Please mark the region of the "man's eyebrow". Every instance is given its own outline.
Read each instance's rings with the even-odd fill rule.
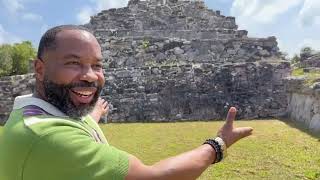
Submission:
[[[73,54],[70,54],[66,55],[62,58],[67,59],[79,59],[81,58],[77,55]]]

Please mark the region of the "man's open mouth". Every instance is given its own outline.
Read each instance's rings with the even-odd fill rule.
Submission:
[[[71,99],[76,106],[80,104],[86,104],[91,103],[97,90],[97,88],[93,87],[77,87],[75,88],[71,88],[70,90],[71,94],[70,92]]]
[[[88,91],[77,91],[71,90],[71,91],[81,97],[87,97],[92,95],[95,93]]]

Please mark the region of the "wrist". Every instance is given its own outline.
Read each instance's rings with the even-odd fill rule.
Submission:
[[[222,138],[218,137],[217,137],[213,139],[208,139],[202,144],[206,144],[210,145],[215,152],[215,159],[212,164],[217,163],[221,161],[225,158],[227,154],[227,150],[226,145]]]

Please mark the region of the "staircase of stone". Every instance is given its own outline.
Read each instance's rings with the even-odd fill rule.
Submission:
[[[243,30],[236,30],[228,29],[216,28],[214,29],[209,29],[196,31],[190,30],[169,30],[171,29],[165,30],[145,30],[141,31],[137,30],[129,30],[127,29],[123,30],[101,29],[95,29],[94,34],[98,37],[125,37],[123,38],[138,37],[142,36],[151,37],[156,37],[177,38],[189,40],[200,39],[227,39],[242,38],[246,38],[247,36],[247,31]]]
[[[280,54],[275,37],[263,38],[221,38],[223,37],[212,39],[197,39],[189,40],[177,38],[173,38],[150,36],[143,35],[141,36],[125,36],[119,37],[113,36],[97,35],[97,38],[100,42],[104,56],[109,68],[137,67],[150,66],[157,66],[178,64],[209,63],[217,65],[227,63],[252,62],[267,60],[272,60],[279,59]]]
[[[92,18],[89,26],[93,29],[105,29],[128,30],[192,30],[194,31],[199,30],[214,29],[218,28],[236,30],[237,28],[234,17],[227,17],[220,15],[220,12],[207,9],[205,6],[199,6],[197,2],[180,2],[173,6],[165,5],[157,6],[150,4],[147,2],[140,2],[133,6],[105,11],[103,11]]]

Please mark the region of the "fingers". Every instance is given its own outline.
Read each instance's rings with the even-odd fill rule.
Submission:
[[[102,104],[104,108],[105,109],[110,108],[108,106],[108,102],[104,100],[103,104]]]
[[[234,129],[234,132],[237,134],[238,138],[238,139],[242,139],[243,138],[251,135],[253,130],[253,128],[249,127],[240,127],[242,128],[238,128]]]
[[[237,111],[235,107],[231,107],[228,112],[226,120],[226,124],[227,126],[231,126],[232,127],[233,126],[233,122],[235,118],[236,114]]]

